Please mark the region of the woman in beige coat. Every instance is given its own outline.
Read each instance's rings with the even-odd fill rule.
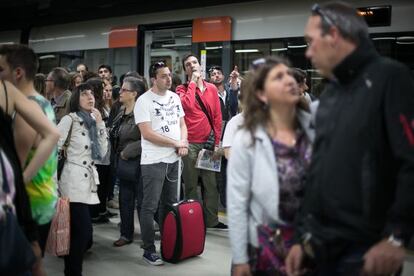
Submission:
[[[61,136],[58,145],[59,151],[68,137],[69,144],[67,151],[67,159],[63,168],[59,182],[59,190],[61,195],[70,199],[71,232],[70,251],[69,255],[65,256],[65,275],[77,276],[82,274],[82,270],[83,254],[88,247],[88,245],[92,239],[92,228],[89,210],[89,205],[99,203],[97,192],[97,185],[99,185],[99,180],[95,165],[93,160],[100,160],[106,154],[107,148],[107,135],[104,122],[99,111],[94,108],[95,100],[93,93],[90,86],[86,84],[82,84],[73,91],[70,103],[70,109],[71,113],[62,118],[58,126]]]

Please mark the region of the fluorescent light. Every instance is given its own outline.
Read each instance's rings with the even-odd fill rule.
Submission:
[[[308,46],[305,44],[301,45],[288,45],[288,48],[293,48],[291,49],[298,48],[305,48]]]
[[[38,58],[42,60],[45,59],[55,58],[55,55],[43,55],[45,56],[41,56]]]
[[[55,38],[47,38],[43,39],[37,39],[29,40],[30,43],[37,43],[51,41],[55,40]]]
[[[372,38],[372,40],[395,40],[395,37],[374,37],[376,38]]]
[[[10,41],[8,42],[0,42],[0,45],[7,45],[16,44],[14,42]]]
[[[172,47],[176,47],[187,46],[191,46],[191,44],[185,43],[178,43],[174,44],[164,44],[160,46],[164,48]]]
[[[408,44],[406,45],[410,44],[414,44],[414,37],[412,36],[402,36],[404,37],[399,37],[398,36],[397,41],[396,43],[401,45]]]
[[[400,41],[408,41],[406,40],[410,41],[414,40],[414,36],[401,36],[403,37],[398,37],[397,40]]]
[[[235,53],[252,53],[259,52],[259,50],[257,49],[238,49],[240,50],[235,50]]]
[[[289,49],[287,48],[274,48],[276,49],[271,49],[272,52],[286,51]]]
[[[205,47],[205,50],[214,50],[221,49],[224,47],[222,46],[212,46],[210,47]]]
[[[414,44],[414,41],[410,42],[406,41],[407,42],[402,42],[398,41],[395,43],[402,45]]]
[[[83,34],[81,35],[77,35],[65,36],[57,37],[54,39],[59,40],[71,39],[78,38],[83,38],[87,36]]]

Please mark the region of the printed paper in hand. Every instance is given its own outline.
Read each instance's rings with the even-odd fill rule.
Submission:
[[[203,149],[199,152],[195,167],[201,169],[213,171],[218,172],[220,172],[221,168],[221,157],[217,160],[213,160],[213,156],[214,152],[209,150]]]

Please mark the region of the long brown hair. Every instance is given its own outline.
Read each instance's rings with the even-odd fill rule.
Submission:
[[[270,110],[267,104],[259,99],[258,94],[260,91],[264,91],[264,85],[269,72],[276,66],[283,64],[290,67],[289,61],[280,57],[270,56],[265,59],[263,64],[259,66],[256,70],[252,72],[248,82],[243,92],[244,121],[243,127],[247,129],[251,133],[253,142],[254,145],[254,133],[259,125],[265,126],[270,119]],[[300,100],[297,105],[298,107],[307,110],[310,108],[306,105],[306,101]]]

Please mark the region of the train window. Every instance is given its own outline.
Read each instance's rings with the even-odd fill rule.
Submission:
[[[205,44],[199,48],[206,50],[206,66],[207,70],[212,66],[216,65],[221,66],[222,66],[223,47],[223,43],[221,42],[211,42],[207,43],[202,43]]]
[[[245,41],[237,42],[233,43],[233,63],[238,66],[240,73],[244,73],[248,70],[250,65],[252,61],[259,58],[270,55],[270,50],[271,46],[269,41],[260,41],[254,40],[256,41]]]

